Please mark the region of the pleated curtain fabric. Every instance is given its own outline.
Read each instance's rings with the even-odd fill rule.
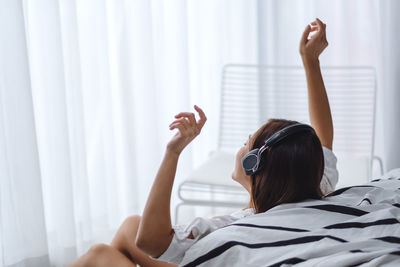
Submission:
[[[192,109],[194,103],[203,108],[209,118],[201,137],[182,154],[177,172],[176,183],[181,182],[194,165],[201,163],[216,144],[221,66],[229,60],[255,63],[257,58],[256,37],[255,25],[255,1],[230,4],[226,1],[213,2],[181,1],[60,1],[41,0],[29,1],[5,1],[0,2],[1,25],[0,102],[0,165],[1,204],[0,223],[0,266],[65,266],[84,253],[92,245],[99,242],[109,242],[119,226],[128,215],[141,214],[166,145],[174,133],[168,131],[168,126],[178,112]],[[246,21],[240,30],[236,29],[238,15]],[[172,206],[177,203],[176,188],[173,189]]]

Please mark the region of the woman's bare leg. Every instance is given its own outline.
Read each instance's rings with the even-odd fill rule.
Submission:
[[[113,266],[124,267],[137,267],[137,265],[116,249],[110,246],[103,244],[99,244],[94,246],[85,254],[72,264],[68,267],[109,267]]]
[[[172,264],[165,262],[159,261],[152,259],[146,254],[142,251],[136,247],[135,243],[137,232],[141,217],[139,215],[135,215],[127,218],[120,227],[110,245],[112,247],[116,249],[125,255],[129,258],[135,263],[142,267],[177,267],[177,265]]]
[[[136,215],[127,218],[120,227],[110,245],[100,244],[94,246],[85,254],[68,267],[107,267],[111,266],[126,267],[137,267],[137,263],[141,267],[177,267],[177,265],[152,259],[146,254],[136,247],[135,242],[137,232],[140,221],[140,216]]]

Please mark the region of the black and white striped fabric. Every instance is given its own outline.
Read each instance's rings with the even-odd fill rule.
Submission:
[[[368,184],[339,189],[335,191],[323,200],[311,200],[298,203],[280,205],[264,213],[257,214],[240,219],[207,235],[192,246],[185,254],[180,266],[281,266],[297,264],[295,266],[400,266],[400,168],[386,174],[382,179],[373,181]]]

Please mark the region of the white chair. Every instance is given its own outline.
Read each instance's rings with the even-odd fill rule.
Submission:
[[[229,194],[247,194],[241,186],[233,184],[230,178],[233,167],[234,155],[237,150],[247,140],[248,136],[256,130],[270,118],[283,118],[298,121],[309,124],[307,85],[303,66],[272,66],[237,64],[229,64],[224,67],[222,72],[220,122],[218,146],[218,151],[199,168],[192,173],[179,187],[178,192],[180,198],[183,202],[176,207],[176,222],[178,217],[178,209],[183,205],[232,206],[245,206],[249,200],[242,199],[238,202],[229,198]],[[374,68],[361,66],[353,67],[342,67],[321,67],[323,77],[330,103],[334,127],[334,142],[333,149],[338,158],[338,169],[340,177],[338,187],[371,181],[373,161],[378,160],[381,174],[383,171],[382,160],[374,155],[375,120],[376,100],[376,73]],[[192,197],[201,187],[202,193],[199,198]],[[215,174],[208,176],[203,173],[207,170]],[[220,162],[231,162],[231,166],[220,164]],[[230,192],[225,195],[223,188]]]

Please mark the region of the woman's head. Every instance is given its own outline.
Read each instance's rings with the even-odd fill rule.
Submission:
[[[310,198],[321,198],[320,183],[323,174],[324,166],[324,161],[321,143],[316,134],[308,131],[297,133],[285,139],[271,148],[267,148],[263,153],[261,159],[261,169],[254,175],[250,176],[246,176],[241,164],[241,160],[246,153],[253,149],[261,147],[268,138],[278,131],[288,126],[299,122],[279,119],[271,119],[257,130],[248,141],[245,146],[241,147],[237,153],[235,170],[232,175],[233,179],[240,183],[249,191],[256,213],[263,212],[283,203],[295,202]]]

